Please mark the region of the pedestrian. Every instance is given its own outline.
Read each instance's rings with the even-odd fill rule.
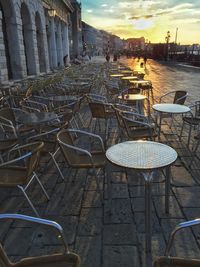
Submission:
[[[109,53],[107,53],[105,59],[106,57],[106,61],[109,62],[110,61],[110,57]]]
[[[144,65],[146,66],[147,61],[147,57],[145,55],[144,57]]]
[[[117,54],[115,52],[113,56],[113,61],[116,62],[118,58]]]

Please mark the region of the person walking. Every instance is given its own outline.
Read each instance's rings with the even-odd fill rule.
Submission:
[[[144,57],[144,65],[146,66],[147,61],[147,57],[145,55]]]

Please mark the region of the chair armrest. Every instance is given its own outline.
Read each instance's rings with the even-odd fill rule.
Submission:
[[[36,139],[40,137],[46,136],[52,134],[56,134],[60,129],[61,128],[56,128],[49,131],[45,132],[43,132],[43,133],[28,137],[27,140],[27,141]]]
[[[132,115],[134,118],[134,116],[138,118],[144,119],[147,124],[148,124],[148,120],[146,116],[142,114],[130,111],[122,111],[121,110],[120,115],[124,116],[124,115],[125,114]],[[128,119],[132,119],[129,117],[125,116],[127,118]]]
[[[2,130],[6,132],[6,128],[8,128],[12,129],[14,135],[17,139],[17,134],[16,130],[14,126],[9,124],[3,123],[0,121],[0,126],[2,129]]]
[[[159,99],[159,102],[161,102],[163,98],[176,92],[175,90],[173,91],[171,91],[162,95]]]
[[[10,126],[14,126],[13,125],[12,121],[9,120],[1,116],[0,117],[0,122],[7,124],[9,124]]]
[[[92,164],[94,164],[92,157],[92,154],[88,151],[84,149],[74,146],[67,144],[62,141],[58,139],[59,144],[60,144],[66,147],[74,150],[81,153],[82,154],[83,154],[87,155],[90,159]]]
[[[22,152],[20,151],[27,148],[31,146],[39,143],[41,144],[41,149],[44,145],[45,144],[41,141],[42,142],[37,141],[39,142],[34,142],[23,145],[18,146],[14,147],[13,148],[9,150],[8,154],[8,158],[10,158],[10,154],[14,152],[18,151],[18,153]],[[30,152],[26,153],[29,154],[29,153]],[[24,157],[25,159],[25,156]],[[19,158],[20,160],[20,157]]]
[[[45,225],[51,227],[55,229],[59,232],[61,238],[64,246],[65,248],[65,252],[68,253],[69,253],[68,244],[67,244],[63,229],[61,226],[61,225],[54,221],[38,218],[25,215],[17,214],[0,214],[0,219],[10,219],[21,220],[34,223]]]
[[[7,161],[0,164],[0,168],[5,167],[11,164],[19,162],[31,156],[32,154],[32,152],[29,152],[25,154],[12,160]],[[9,152],[9,157],[10,155],[10,150]]]
[[[85,135],[90,137],[94,137],[92,138],[99,140],[100,143],[102,148],[102,151],[105,152],[105,149],[104,144],[102,138],[98,135],[88,132],[81,130],[73,129],[69,129],[66,131],[71,132],[76,134]]]
[[[199,225],[200,223],[200,218],[197,219],[188,221],[180,223],[181,224],[178,224],[172,232],[170,236],[166,247],[165,254],[167,256],[169,255],[172,244],[176,233],[180,230],[184,228],[193,227],[191,226]]]

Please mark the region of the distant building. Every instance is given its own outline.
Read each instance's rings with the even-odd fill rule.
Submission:
[[[81,4],[75,0],[71,0],[71,3],[73,7],[73,11],[71,12],[70,19],[70,41],[70,53],[71,57],[77,56],[81,54],[83,50],[82,43],[82,31],[81,12]]]
[[[99,30],[98,30],[95,28],[82,21],[82,34],[83,50],[87,52],[89,55],[93,56],[99,54],[97,53],[101,53],[101,35],[99,34]]]
[[[139,37],[141,38],[129,38],[126,40],[127,44],[126,45],[126,49],[133,53],[138,53],[145,50],[145,38],[143,37]]]

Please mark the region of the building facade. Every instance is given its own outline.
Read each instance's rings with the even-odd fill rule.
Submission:
[[[63,57],[70,54],[69,27],[71,19],[71,15],[74,11],[73,5],[71,0],[0,0],[0,84],[5,83],[10,80],[16,80],[23,79],[29,76],[38,75],[41,73],[47,73],[54,69],[64,67]]]

